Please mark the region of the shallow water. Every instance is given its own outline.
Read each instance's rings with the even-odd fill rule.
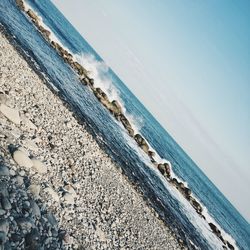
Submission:
[[[190,238],[193,243],[201,249],[221,249],[221,242],[213,234],[204,220],[198,216],[196,212],[177,190],[170,186],[154,168],[147,157],[137,146],[134,140],[129,137],[124,129],[97,100],[90,90],[79,82],[77,75],[71,69],[42,37],[28,19],[15,5],[14,0],[0,0],[0,21],[7,29],[9,33],[15,36],[17,42],[36,64],[35,66],[47,76],[52,84],[57,88],[61,97],[71,106],[82,121],[86,122],[98,141],[120,165],[125,173],[141,188],[144,194],[166,222],[178,231],[179,235],[185,240]],[[140,132],[157,152],[162,159],[169,160],[176,175],[187,183],[195,195],[204,205],[213,219],[230,235],[235,239],[240,249],[249,249],[250,243],[250,232],[249,225],[219,191],[208,179],[197,166],[127,88],[110,68],[109,69],[98,55],[53,5],[50,1],[29,1],[30,6],[42,17],[43,21],[53,32],[59,41],[73,53],[78,60],[82,62],[93,71],[98,84],[108,92],[109,96],[120,100],[123,104],[127,114]]]

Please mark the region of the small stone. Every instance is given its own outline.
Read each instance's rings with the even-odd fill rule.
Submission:
[[[9,173],[11,176],[15,176],[16,174],[15,170],[11,169],[10,168]]]
[[[0,232],[0,245],[1,249],[0,247],[1,250],[3,248],[1,247],[6,241],[7,237],[6,233],[4,232]]]
[[[22,217],[17,219],[16,220],[16,221],[18,225],[21,229],[27,231],[28,233],[31,229],[33,225],[33,224],[29,218]]]
[[[0,194],[4,197],[8,197],[9,195],[7,188],[7,183],[5,182],[0,182]]]
[[[1,208],[0,209],[0,216],[4,215],[6,212],[6,211]]]
[[[23,177],[18,175],[16,178],[16,182],[18,186],[22,186],[24,183]]]
[[[65,195],[63,197],[66,204],[74,204],[74,199],[73,195],[69,193],[65,193]]]
[[[30,208],[31,206],[32,212],[34,217],[40,218],[41,216],[40,208],[39,207],[35,201],[31,201],[30,204]]]
[[[18,125],[20,125],[21,120],[19,115],[19,111],[15,109],[13,109],[9,107],[2,103],[1,105],[0,103],[0,110],[3,114],[8,119],[12,122]]]
[[[8,167],[4,166],[0,166],[0,176],[9,176],[10,172]]]
[[[33,184],[28,187],[30,188],[28,188],[30,193],[35,197],[33,198],[37,198],[35,199],[39,198],[40,190],[40,186],[38,185]]]
[[[9,198],[3,197],[2,196],[1,202],[3,209],[8,210],[12,209],[11,208],[11,204],[9,200],[7,199]]]
[[[40,162],[42,161],[36,159],[32,159],[33,167],[34,170],[35,168],[36,172],[43,174],[47,172],[47,168],[43,162]]]
[[[0,92],[0,104],[5,104],[7,101],[7,96],[2,92]]]
[[[56,227],[57,225],[57,221],[55,217],[52,213],[48,213],[44,215],[47,219],[49,223],[50,223],[52,227]]]
[[[7,235],[9,231],[9,224],[7,220],[5,219],[1,219],[0,222],[0,231],[7,233],[5,234]]]
[[[25,246],[26,248],[31,250],[40,249],[40,235],[37,229],[32,229],[32,231],[28,234],[25,236]]]
[[[49,193],[53,200],[57,202],[59,202],[59,196],[58,195],[52,188],[48,187],[43,190],[48,193]]]
[[[26,153],[25,153],[22,151],[18,149],[19,150],[16,150],[13,154],[13,158],[18,165],[27,169],[30,169],[33,165],[33,163]]]

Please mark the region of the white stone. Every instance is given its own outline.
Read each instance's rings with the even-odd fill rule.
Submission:
[[[103,242],[106,241],[106,237],[104,232],[103,232],[99,226],[97,226],[96,231],[96,233],[100,240],[101,241]]]
[[[0,104],[0,110],[3,114],[8,119],[12,122],[18,125],[20,125],[21,120],[19,115],[19,111],[15,109],[13,109],[9,107],[4,104]]]
[[[65,188],[68,192],[69,193],[74,197],[76,197],[76,193],[74,189],[71,185],[66,185]]]
[[[40,190],[40,186],[35,184],[31,184],[33,185],[30,185],[28,189],[29,189],[30,193],[35,197],[33,198],[39,198]]]
[[[34,130],[37,130],[37,126],[26,117],[24,117],[26,116],[22,117],[22,121],[24,124],[26,128]]]
[[[48,193],[49,195],[50,193],[50,195],[54,201],[59,202],[59,200],[60,200],[58,195],[57,192],[55,192],[52,188],[48,187],[43,190]]]
[[[43,174],[47,172],[47,168],[45,164],[39,160],[35,159],[32,159],[33,167],[34,170],[39,173]]]
[[[2,104],[6,103],[7,99],[7,97],[4,93],[0,93],[0,104]]]
[[[16,150],[13,154],[13,158],[18,165],[27,169],[30,169],[33,165],[33,163],[27,154],[22,151],[18,149],[19,150]]]
[[[66,193],[63,197],[66,204],[74,204],[74,198],[72,194],[68,193]]]

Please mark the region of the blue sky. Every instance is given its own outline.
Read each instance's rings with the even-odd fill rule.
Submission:
[[[52,0],[56,5],[107,63],[118,75],[199,166],[246,218],[250,222],[250,200],[246,199],[250,185],[250,56],[250,1],[237,0],[184,1],[152,0],[94,0],[75,0],[74,4],[69,0]]]

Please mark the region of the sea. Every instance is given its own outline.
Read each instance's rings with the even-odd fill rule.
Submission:
[[[222,243],[212,232],[207,222],[198,215],[186,199],[172,186],[166,181],[150,161],[148,156],[139,148],[134,140],[128,135],[126,131],[100,103],[89,88],[80,83],[78,75],[71,69],[42,36],[30,20],[16,5],[14,0],[0,0],[0,22],[10,37],[12,41],[29,62],[31,66],[45,78],[49,87],[65,101],[74,112],[77,117],[85,124],[101,146],[121,168],[123,172],[142,193],[149,205],[155,209],[161,218],[187,245],[189,249],[222,249]],[[123,110],[137,132],[143,136],[157,154],[157,162],[170,162],[173,173],[180,180],[187,184],[196,198],[204,207],[204,214],[208,222],[214,223],[222,232],[222,236],[230,242],[237,249],[250,249],[250,225],[240,214],[169,134],[119,78],[97,53],[53,4],[50,0],[26,0],[25,2],[34,10],[41,19],[42,24],[52,31],[51,38],[59,43],[72,53],[75,59],[90,71],[90,75],[95,79],[95,85],[100,87],[107,93],[110,100],[118,100],[122,105]]]

